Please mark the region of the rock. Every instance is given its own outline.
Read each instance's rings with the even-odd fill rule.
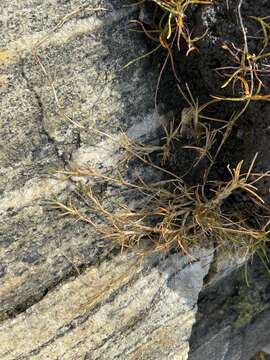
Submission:
[[[202,286],[203,276],[207,271],[209,260],[207,256],[202,260],[189,265],[187,260],[178,255],[174,255],[161,260],[154,259],[146,264],[141,265],[139,260],[131,256],[121,256],[103,261],[101,265],[89,267],[78,277],[64,281],[47,294],[42,300],[25,311],[14,319],[7,320],[0,326],[1,351],[1,359],[59,359],[75,359],[79,358],[90,359],[114,359],[118,358],[129,359],[187,359],[188,341],[195,318],[195,312],[198,293]]]
[[[187,359],[188,341],[195,318],[197,298],[212,256],[201,250],[192,264],[179,255],[171,255],[142,264],[132,255],[115,256],[88,226],[60,216],[59,212],[50,208],[48,202],[57,196],[64,200],[73,190],[73,183],[49,173],[51,169],[63,169],[68,163],[77,168],[90,163],[107,171],[119,163],[119,145],[108,136],[117,137],[123,130],[136,140],[154,137],[163,120],[155,115],[154,96],[157,75],[145,61],[123,70],[123,66],[147,50],[141,36],[128,32],[128,20],[138,15],[136,7],[123,7],[120,1],[105,1],[101,6],[108,10],[90,10],[101,5],[100,1],[92,1],[90,6],[85,7],[86,2],[75,0],[70,2],[53,0],[48,5],[39,0],[29,0],[25,2],[4,2],[0,57],[1,63],[1,178],[0,225],[1,247],[0,260],[1,268],[0,325],[1,359],[79,359],[111,359],[115,358],[144,359]]]
[[[198,302],[198,310],[196,320],[190,340],[190,345],[189,360],[209,359],[238,360],[249,360],[256,353],[266,347],[270,335],[269,328],[270,302],[269,274],[267,269],[260,259],[256,257],[247,267],[240,268],[232,272],[229,277],[222,279],[216,283],[202,290]],[[245,282],[245,271],[247,280]]]
[[[155,121],[152,91],[155,79],[153,72],[147,71],[147,64],[131,67],[124,71],[122,67],[129,61],[145,51],[140,36],[131,34],[128,30],[128,20],[136,15],[136,9],[132,7],[123,8],[120,2],[104,2],[104,10],[95,11],[91,9],[101,6],[98,0],[85,8],[85,1],[53,1],[47,6],[41,1],[28,1],[23,3],[17,2],[2,4],[4,19],[1,35],[0,59],[2,63],[1,72],[5,80],[1,87],[1,178],[0,186],[1,240],[1,268],[5,269],[1,287],[0,315],[3,319],[20,312],[43,297],[50,289],[74,273],[74,268],[65,256],[75,262],[78,267],[90,266],[106,257],[108,250],[100,247],[94,236],[89,234],[89,227],[79,223],[75,228],[71,220],[60,218],[58,212],[50,211],[45,202],[61,194],[70,194],[69,183],[50,174],[51,169],[63,169],[70,159],[78,166],[90,161],[94,164],[107,156],[109,164],[102,163],[103,167],[112,165],[115,147],[106,137],[93,132],[92,128],[112,134],[139,124],[149,124],[140,127],[141,135],[160,125]],[[56,27],[62,19],[66,19],[62,26]]]
[[[233,299],[234,269],[243,261],[237,257],[232,263],[226,258],[213,259],[212,249],[194,249],[192,261],[181,254],[170,253],[160,257],[153,256],[141,262],[132,252],[121,254],[95,233],[88,224],[73,221],[51,207],[50,201],[56,198],[63,200],[76,193],[76,184],[82,179],[74,176],[70,181],[55,173],[55,169],[78,168],[88,164],[106,173],[116,168],[123,156],[118,142],[123,130],[133,139],[141,141],[157,139],[162,124],[166,123],[168,117],[157,115],[154,98],[159,71],[146,59],[124,69],[124,65],[148,51],[143,35],[128,31],[128,20],[146,15],[133,6],[124,6],[121,0],[92,0],[90,5],[84,0],[38,0],[12,1],[2,0],[0,54],[0,90],[1,94],[0,133],[0,353],[2,360],[29,359],[175,359],[211,359],[244,360],[243,354],[250,356],[268,344],[263,336],[251,341],[254,318],[257,328],[266,331],[268,288],[265,280],[256,294],[260,299],[258,312],[251,306],[245,314],[234,304],[223,317],[214,317],[219,304],[225,301],[222,290],[228,286],[227,297]],[[179,106],[166,80],[163,85],[165,106],[158,104],[164,111]],[[102,197],[115,201],[108,190],[98,183]],[[155,179],[160,175],[141,166],[140,171]],[[218,264],[216,274],[208,270],[213,263]],[[188,76],[196,75],[202,64],[195,63],[196,71]],[[244,322],[235,321],[236,312]],[[196,321],[197,302],[200,309]],[[237,280],[242,287],[245,280]],[[264,304],[260,296],[267,298]],[[204,86],[201,81],[198,91]],[[135,169],[129,169],[131,176]]]

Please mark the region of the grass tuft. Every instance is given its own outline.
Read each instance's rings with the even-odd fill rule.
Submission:
[[[192,259],[192,247],[197,246],[206,246],[210,243],[222,251],[242,253],[247,259],[257,253],[266,265],[268,262],[267,252],[270,230],[270,212],[257,188],[259,182],[270,175],[269,171],[259,174],[253,171],[257,156],[256,154],[245,172],[243,159],[235,166],[228,165],[224,171],[228,176],[227,180],[213,179],[211,171],[217,160],[236,123],[243,115],[252,101],[270,101],[270,95],[265,92],[264,77],[268,75],[268,65],[262,62],[270,56],[266,49],[269,44],[269,29],[268,18],[250,17],[260,26],[262,49],[258,54],[250,54],[248,39],[241,12],[242,0],[238,4],[237,11],[243,42],[241,48],[231,43],[223,43],[222,48],[233,61],[233,66],[215,69],[225,80],[220,90],[231,88],[232,96],[213,95],[209,101],[201,105],[198,99],[193,96],[188,84],[182,87],[174,65],[174,49],[181,51],[184,43],[187,57],[191,52],[198,50],[195,44],[207,35],[207,30],[199,36],[193,36],[188,24],[187,15],[191,6],[213,5],[213,0],[154,0],[150,1],[154,7],[152,27],[139,20],[132,20],[156,46],[152,51],[130,62],[127,66],[154,53],[161,48],[165,49],[181,96],[189,106],[182,109],[179,121],[174,120],[163,128],[164,136],[159,144],[143,144],[130,139],[124,132],[115,140],[125,153],[123,161],[127,163],[140,162],[143,169],[151,169],[153,173],[159,173],[160,181],[154,182],[139,174],[132,179],[118,170],[109,175],[92,167],[59,171],[69,179],[73,177],[84,178],[84,185],[80,186],[78,193],[87,210],[78,207],[73,199],[69,198],[66,203],[54,201],[51,206],[62,211],[62,216],[68,216],[88,224],[103,238],[117,245],[123,251],[129,249],[143,256],[153,253],[162,253],[175,249]],[[190,142],[182,147],[198,155],[185,175],[205,160],[207,164],[201,182],[195,185],[186,183],[184,178],[168,168],[167,164],[174,152],[175,147],[184,138]],[[223,101],[234,103],[244,103],[227,119],[221,119],[209,116],[205,111],[210,107]],[[229,205],[230,199],[237,193],[244,194],[257,212],[253,214],[253,218],[247,217],[236,207],[233,211]],[[90,184],[103,183],[117,194],[116,199],[123,199],[113,206],[110,199],[101,199]],[[261,212],[267,215],[261,216]]]

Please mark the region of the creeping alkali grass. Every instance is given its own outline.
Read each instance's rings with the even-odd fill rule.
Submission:
[[[260,60],[267,58],[269,54],[264,51],[269,42],[269,31],[268,18],[252,18],[260,25],[263,36],[263,50],[257,55],[250,54],[241,12],[242,1],[239,0],[238,15],[244,43],[241,49],[232,44],[223,44],[223,49],[229,53],[237,64],[236,67],[218,69],[227,79],[223,85],[223,89],[232,84],[233,89],[240,83],[243,93],[236,97],[213,96],[212,100],[203,105],[199,105],[199,101],[193,97],[188,85],[186,85],[187,96],[179,85],[179,90],[189,106],[182,114],[181,122],[171,124],[163,130],[165,135],[162,145],[140,144],[133,140],[123,133],[117,141],[126,153],[125,161],[130,161],[135,158],[145,166],[150,167],[164,175],[165,179],[155,182],[148,182],[141,175],[134,181],[127,180],[124,175],[108,175],[89,167],[60,172],[68,178],[76,177],[87,178],[87,185],[82,185],[79,194],[89,211],[85,212],[76,206],[71,198],[65,203],[56,200],[52,206],[62,210],[62,214],[87,223],[102,237],[119,246],[121,250],[131,249],[142,255],[155,252],[161,252],[177,249],[184,254],[190,256],[192,247],[196,245],[202,245],[213,240],[217,247],[225,250],[242,251],[247,258],[257,252],[266,263],[268,261],[265,249],[269,239],[269,217],[256,227],[237,212],[228,214],[224,210],[224,205],[229,197],[237,191],[245,192],[256,205],[266,207],[258,192],[255,184],[270,173],[259,174],[253,173],[255,156],[247,172],[243,170],[243,160],[233,168],[228,166],[227,171],[231,178],[227,181],[209,181],[208,176],[215,161],[236,122],[243,114],[252,100],[270,100],[269,95],[260,93],[263,86],[262,74],[267,72],[267,68],[261,69],[258,64]],[[175,45],[180,50],[182,39],[187,47],[186,55],[197,50],[195,45],[207,32],[194,39],[186,21],[186,12],[191,5],[212,5],[212,0],[151,0],[163,12],[156,27],[150,30],[141,22],[136,20],[145,34],[159,45],[142,58],[162,47],[167,50],[174,75],[178,79],[174,66],[172,49]],[[195,143],[184,147],[198,153],[193,168],[204,158],[208,159],[209,165],[202,184],[194,186],[187,186],[181,177],[166,169],[166,163],[170,157],[173,144],[190,131]],[[108,201],[99,199],[90,183],[105,182],[108,186],[116,187],[121,194],[133,192],[137,200],[136,205],[131,207],[128,200],[122,195],[123,201],[112,210]],[[202,114],[208,106],[221,101],[244,102],[243,108],[233,114],[228,121],[208,117]],[[222,122],[222,128],[212,130],[207,122],[202,123],[203,120]],[[161,165],[152,162],[151,156],[154,152],[162,155]],[[217,133],[223,133],[222,138],[214,153],[213,146],[217,140]]]
[[[198,36],[192,37],[192,32],[189,28],[187,18],[188,9],[195,5],[212,5],[214,0],[151,0],[150,2],[162,13],[156,23],[154,18],[153,21],[153,26],[149,30],[141,20],[132,20],[131,23],[139,25],[148,38],[157,43],[156,47],[147,53],[142,55],[126,64],[124,68],[156,52],[161,48],[166,49],[166,50],[171,61],[172,70],[177,80],[178,78],[174,65],[173,54],[173,48],[175,44],[180,52],[181,48],[181,41],[185,44],[187,48],[186,53],[187,57],[192,51],[199,51],[195,44],[198,42],[207,34],[207,28],[204,33]],[[141,2],[146,4],[146,1]]]
[[[65,203],[56,200],[52,206],[62,210],[62,216],[70,216],[77,220],[87,223],[104,239],[110,240],[113,244],[117,244],[121,250],[131,249],[140,255],[177,249],[184,254],[191,257],[192,247],[196,245],[203,245],[214,239],[219,248],[241,251],[248,257],[258,251],[263,249],[268,241],[269,225],[268,221],[259,229],[252,227],[243,219],[238,219],[236,215],[223,214],[222,205],[237,189],[245,192],[257,203],[263,204],[263,200],[257,193],[256,183],[263,177],[270,174],[256,174],[251,172],[256,158],[255,156],[247,172],[242,171],[243,161],[239,162],[235,168],[227,167],[231,178],[228,182],[221,182],[215,181],[207,183],[208,189],[206,194],[205,185],[188,186],[177,176],[171,176],[168,180],[168,175],[174,175],[165,171],[166,180],[147,183],[141,176],[134,181],[128,181],[122,175],[114,176],[105,175],[101,172],[89,167],[60,172],[68,178],[76,177],[85,178],[95,183],[100,181],[105,182],[110,186],[118,188],[119,194],[135,194],[137,199],[136,205],[130,206],[123,195],[123,201],[112,210],[110,202],[102,200],[96,195],[90,184],[81,186],[80,195],[90,213],[86,214],[76,206],[74,201],[70,199]],[[126,150],[134,154],[138,151],[137,158],[143,159],[143,163],[153,167],[157,170],[162,171],[162,167],[156,167],[149,158],[150,148],[146,147],[146,155],[142,151],[143,144],[137,145],[133,142],[125,142]],[[152,152],[161,150],[153,147]]]

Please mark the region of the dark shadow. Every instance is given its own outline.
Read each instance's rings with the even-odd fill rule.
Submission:
[[[270,331],[269,327],[270,313],[270,279],[269,274],[266,268],[259,258],[255,257],[248,265],[247,272],[248,285],[245,279],[245,266],[234,271],[228,276],[222,279],[215,284],[201,291],[198,302],[198,310],[195,323],[190,340],[190,345],[189,360],[198,360],[203,358],[228,360],[237,359],[246,360],[264,347],[269,344]]]

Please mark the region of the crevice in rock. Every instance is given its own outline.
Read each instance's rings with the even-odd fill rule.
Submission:
[[[23,57],[22,56],[20,65],[21,71],[21,75],[26,84],[27,88],[31,93],[35,99],[39,110],[39,114],[38,119],[41,126],[42,134],[46,136],[48,142],[54,144],[55,144],[55,141],[46,130],[44,126],[44,107],[40,96],[36,90],[35,89],[31,82],[28,78],[25,71],[25,61]]]
[[[21,58],[20,67],[21,71],[21,75],[26,84],[27,88],[33,96],[33,97],[36,101],[37,106],[39,115],[37,117],[38,122],[39,120],[40,126],[40,137],[44,136],[46,139],[47,143],[51,144],[58,159],[59,158],[63,163],[65,167],[67,163],[67,162],[65,154],[61,154],[57,145],[57,141],[52,137],[46,129],[44,122],[45,111],[43,102],[38,92],[33,85],[29,79],[25,71],[25,60],[22,56]],[[80,144],[80,140],[78,140],[79,142]]]
[[[68,323],[57,330],[54,336],[34,349],[30,352],[24,355],[17,357],[16,360],[25,360],[37,355],[44,349],[55,342],[60,338],[65,336],[75,329],[89,320],[89,318],[99,311],[101,307],[113,302],[116,297],[126,292],[138,281],[140,277],[144,276],[155,268],[159,266],[159,261],[154,261],[151,267],[145,267],[131,277],[128,281],[123,283],[104,299],[104,297],[99,301],[84,315],[80,315],[74,318]],[[161,282],[160,286],[152,296],[151,300],[146,308],[136,316],[130,320],[128,324],[124,325],[120,330],[112,333],[108,336],[98,345],[92,348],[91,351],[95,351],[102,348],[106,343],[111,342],[115,339],[123,336],[127,337],[143,322],[159,302],[159,296],[160,296],[163,284]],[[133,345],[125,349],[125,353],[131,351],[141,342],[139,338]],[[174,277],[178,270],[177,268],[168,278],[165,282],[169,282]],[[179,312],[174,314],[175,318],[183,313],[183,309],[179,308]],[[114,359],[119,359],[123,354],[115,355]],[[197,305],[194,304],[190,309],[192,313]],[[152,332],[153,332],[161,326],[153,327]],[[84,271],[88,268],[86,267]]]
[[[210,287],[203,289],[199,295],[198,304],[198,311],[196,317],[196,322],[193,327],[190,344],[189,360],[199,360],[202,353],[204,353],[206,358],[215,359],[214,353],[219,354],[228,346],[224,360],[238,359],[243,360],[247,360],[257,351],[261,350],[269,341],[269,301],[270,297],[269,274],[265,266],[257,256],[248,265],[247,273],[248,285],[245,279],[245,265],[229,274],[229,279],[228,277],[223,278]]]
[[[90,268],[95,266],[99,266],[103,263],[110,260],[115,256],[119,255],[120,249],[117,247],[108,246],[102,253],[94,257],[92,261],[87,262],[76,265],[71,263],[67,258],[65,258],[68,262],[69,266],[69,270],[65,274],[61,276],[61,278],[52,280],[50,284],[42,289],[40,289],[38,295],[31,294],[31,298],[25,299],[20,303],[16,303],[16,305],[11,309],[0,311],[0,323],[10,319],[13,319],[33,306],[41,301],[50,293],[55,290],[58,286],[62,286],[73,279],[79,278],[82,275]],[[145,274],[159,266],[159,259],[155,259],[157,260],[152,261],[150,266],[142,269],[140,275]],[[125,283],[121,288],[125,289],[128,286]],[[162,257],[164,261],[170,254]],[[92,244],[93,248],[95,247],[95,244]],[[185,264],[184,269],[185,267],[190,264]]]
[[[109,252],[107,248],[107,251],[103,255],[101,254],[88,263],[83,263],[75,266],[69,262],[69,270],[67,270],[65,274],[61,274],[61,277],[57,279],[53,279],[49,285],[45,286],[41,289],[37,289],[38,294],[31,294],[31,296],[19,303],[16,303],[16,305],[9,309],[0,311],[0,323],[10,319],[16,318],[17,316],[26,311],[31,307],[36,304],[43,300],[45,297],[59,286],[61,286],[72,279],[75,279],[84,274],[85,271],[94,266],[100,265],[104,262],[109,260],[113,255],[118,253],[118,249],[114,249]],[[9,299],[8,303],[12,303]]]

